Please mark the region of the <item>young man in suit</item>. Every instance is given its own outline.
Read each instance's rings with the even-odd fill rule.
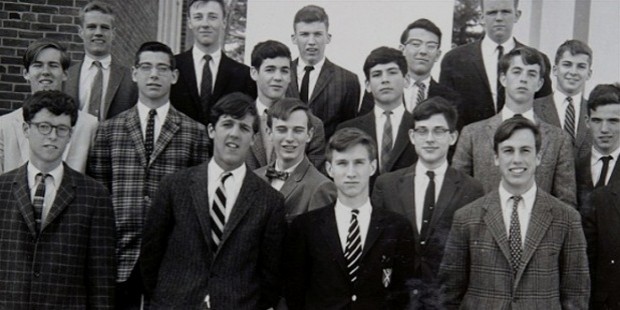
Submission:
[[[170,175],[163,180],[146,222],[141,260],[141,266],[153,309],[267,309],[275,306],[280,297],[280,269],[281,247],[286,227],[282,195],[248,169],[244,162],[259,125],[259,120],[254,102],[249,96],[239,93],[233,93],[224,97],[213,106],[208,132],[214,143],[213,158],[207,163]]]
[[[354,127],[362,130],[378,141],[378,168],[371,178],[370,185],[372,189],[375,178],[380,174],[408,167],[414,163],[417,157],[413,145],[409,144],[407,131],[412,127],[413,119],[411,114],[407,112],[403,104],[403,94],[407,64],[405,58],[399,50],[386,47],[381,47],[372,51],[364,63],[364,71],[366,78],[366,90],[372,92],[375,103],[372,112],[340,124],[337,128]]]
[[[586,126],[587,101],[584,97],[585,82],[591,77],[592,51],[586,43],[578,40],[566,40],[557,50],[552,73],[555,77],[554,90],[552,95],[537,99],[534,103],[534,113],[547,123],[560,127],[570,136],[573,144],[575,159],[587,155],[592,144],[592,138]]]
[[[543,57],[535,50],[528,47],[519,47],[504,55],[500,62],[500,80],[506,91],[506,104],[498,114],[486,120],[465,126],[459,139],[452,163],[454,168],[471,175],[482,183],[486,193],[490,192],[496,189],[501,179],[501,173],[495,169],[489,169],[494,160],[493,147],[493,135],[502,122],[507,120],[516,115],[522,116],[539,125],[542,137],[542,148],[540,152],[542,163],[536,171],[536,184],[543,190],[571,205],[576,205],[576,196],[575,169],[572,145],[569,137],[562,129],[548,124],[538,118],[533,111],[534,94],[543,84],[543,77],[545,73]]]
[[[526,46],[514,38],[512,31],[514,26],[518,21],[521,15],[518,5],[519,0],[479,0],[482,13],[482,23],[485,29],[484,39],[457,47],[447,53],[443,59],[441,65],[440,84],[450,87],[460,93],[462,100],[459,110],[462,126],[489,118],[499,113],[504,105],[505,91],[499,79],[498,67],[501,56],[516,48]],[[544,82],[535,94],[536,99],[552,94],[551,83],[549,76],[550,63],[546,55],[541,54],[544,60],[543,67],[541,71]]]
[[[257,175],[283,194],[285,199],[286,217],[288,224],[297,216],[303,213],[326,206],[334,202],[336,198],[336,189],[332,181],[318,171],[311,163],[305,154],[306,145],[313,139],[314,128],[310,120],[311,115],[307,106],[301,100],[293,98],[284,98],[273,104],[269,110],[267,118],[267,125],[276,158],[274,162],[255,171]]]
[[[71,97],[57,90],[44,90],[36,93],[26,100],[22,108],[23,116],[22,130],[29,144],[29,159],[27,163],[0,176],[0,248],[0,265],[0,304],[6,309],[114,309],[114,278],[115,272],[114,253],[115,235],[114,216],[108,192],[101,184],[64,164],[62,159],[63,153],[70,141],[78,115],[77,106]]]
[[[494,162],[501,174],[501,181],[492,192],[456,211],[439,273],[445,309],[587,309],[590,292],[590,283],[585,239],[579,214],[575,208],[550,195],[539,186],[535,174],[543,162],[540,150],[542,143],[541,133],[538,126],[521,115],[502,122],[493,138]]]
[[[414,229],[415,251],[414,255],[415,277],[412,303],[419,307],[437,305],[437,293],[436,289],[437,274],[452,221],[452,216],[456,210],[484,195],[482,185],[471,177],[450,167],[447,159],[449,147],[455,144],[458,136],[456,128],[457,120],[457,109],[448,101],[440,97],[432,97],[418,104],[413,112],[413,125],[409,132],[409,140],[415,147],[418,158],[417,162],[412,166],[379,176],[372,194],[373,206],[390,210],[404,215]]]
[[[137,50],[132,76],[140,92],[137,104],[113,118],[105,121],[100,125],[89,158],[88,173],[107,187],[111,194],[116,217],[117,235],[117,261],[118,267],[116,292],[117,296],[116,309],[140,309],[143,287],[137,262],[139,254],[144,219],[163,176],[185,168],[197,165],[207,160],[208,144],[205,127],[172,107],[169,101],[169,92],[178,75],[175,65],[173,53],[167,45],[157,42],[146,42]]]
[[[407,61],[407,66],[406,83],[403,96],[405,107],[408,112],[412,113],[416,105],[428,98],[440,96],[446,99],[456,106],[459,106],[460,96],[455,91],[448,87],[438,83],[431,77],[431,71],[435,63],[441,57],[441,41],[442,35],[441,31],[432,21],[423,18],[415,21],[407,26],[401,35],[400,40],[400,48]],[[374,99],[371,92],[365,92],[360,110],[360,114],[364,114],[372,110],[374,103]]]
[[[256,98],[256,86],[250,77],[248,66],[240,63],[228,57],[222,50],[222,38],[226,25],[226,6],[224,0],[190,0],[188,7],[188,26],[194,37],[194,43],[191,49],[175,56],[176,61],[179,72],[178,82],[172,86],[170,98],[172,105],[180,111],[206,126],[208,122],[210,109],[222,96],[234,92],[242,92]]]
[[[291,65],[292,73],[292,80],[287,90],[287,97],[299,98],[310,107],[313,114],[324,122],[326,140],[329,139],[336,129],[337,125],[345,121],[356,117],[358,110],[361,90],[358,78],[355,74],[329,61],[325,56],[325,48],[332,38],[329,32],[329,20],[328,16],[323,8],[315,5],[308,5],[299,10],[294,17],[292,41],[299,49],[299,58],[293,61]]]
[[[285,296],[289,309],[403,309],[408,300],[408,288],[406,284],[413,274],[413,244],[411,227],[405,218],[398,214],[371,205],[369,197],[369,181],[377,167],[375,143],[371,137],[356,127],[339,129],[330,139],[326,152],[326,170],[333,179],[338,191],[337,201],[329,206],[301,215],[295,219],[289,231],[285,245]]]
[[[274,40],[269,40],[257,44],[254,48],[251,55],[251,66],[250,73],[257,86],[257,95],[256,104],[260,121],[260,129],[255,138],[257,143],[253,144],[245,162],[252,171],[268,164],[272,164],[276,157],[267,124],[267,110],[276,102],[284,98],[286,90],[291,80],[290,68],[291,58],[290,50],[283,44]],[[325,134],[322,121],[314,115],[309,114],[310,120],[313,130],[313,134],[306,149],[308,158],[317,168],[324,163]]]
[[[41,39],[30,44],[23,56],[23,75],[30,85],[32,93],[42,90],[61,90],[63,81],[67,79],[67,69],[70,64],[70,58],[65,48],[56,41],[47,39]],[[23,123],[23,111],[21,108],[0,117],[0,174],[17,168],[28,161],[30,152],[28,142],[22,129]],[[71,143],[65,148],[63,159],[69,167],[80,172],[85,172],[89,148],[96,132],[98,123],[96,119],[83,112],[79,111],[78,116],[71,139]]]
[[[81,10],[79,16],[81,22],[79,28],[79,36],[83,39],[85,55],[82,61],[70,67],[68,71],[68,79],[63,88],[65,92],[74,97],[79,105],[80,110],[87,112],[101,121],[112,117],[130,108],[136,103],[138,96],[138,90],[131,76],[131,70],[113,59],[111,53],[112,44],[115,37],[115,15],[109,4],[99,1],[88,2]]]

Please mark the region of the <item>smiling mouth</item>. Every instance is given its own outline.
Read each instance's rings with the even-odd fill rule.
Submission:
[[[528,169],[521,167],[517,168],[510,168],[509,171],[516,174],[521,174],[523,173]]]
[[[238,149],[239,147],[239,145],[235,143],[231,142],[227,142],[229,143],[225,143],[226,146],[233,149]]]

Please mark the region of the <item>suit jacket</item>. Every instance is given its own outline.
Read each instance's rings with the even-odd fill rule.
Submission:
[[[577,204],[576,196],[575,167],[573,157],[571,138],[561,129],[536,119],[542,136],[540,153],[541,157],[541,163],[536,169],[536,182],[539,188],[574,206]],[[454,168],[471,175],[482,183],[486,193],[493,191],[498,188],[501,178],[499,168],[495,167],[494,161],[493,138],[497,129],[502,122],[502,114],[498,114],[489,119],[468,125],[463,129],[457,145],[452,164]]]
[[[141,268],[145,284],[151,300],[152,309],[203,309],[201,305],[208,293],[212,309],[265,309],[275,306],[279,298],[281,245],[286,227],[282,195],[258,178],[255,174],[248,170],[242,184],[240,192],[224,228],[222,240],[215,250],[212,242],[207,189],[208,175],[208,163],[188,169],[164,178],[148,217],[145,227],[141,261]]]
[[[587,206],[590,195],[594,188],[594,183],[592,179],[591,164],[591,149],[585,154],[576,160],[576,171],[577,193],[578,201],[580,207]],[[616,163],[612,169],[610,179],[606,186],[617,184],[620,184],[620,164]]]
[[[456,210],[484,195],[482,185],[471,177],[450,167],[446,171],[443,182],[426,234],[422,235],[417,229],[415,209],[415,187],[414,183],[415,173],[415,165],[379,176],[374,188],[372,198],[373,206],[384,208],[402,215],[408,219],[413,230],[413,236],[415,243],[414,265],[415,269],[414,277],[427,284],[435,282],[444,250],[445,245],[452,222],[453,215]]]
[[[29,158],[29,153],[30,149],[28,140],[25,136],[23,130],[23,111],[21,108],[0,117],[0,174],[17,168],[24,164]],[[84,112],[79,111],[76,123],[72,130],[71,139],[63,154],[64,161],[72,168],[80,172],[85,172],[89,149],[96,133],[98,122],[95,117]]]
[[[65,165],[63,177],[57,190],[57,194],[40,232],[36,231],[30,192],[27,179],[27,164],[0,176],[0,248],[0,266],[0,309],[114,309],[114,277],[115,273],[114,254],[115,235],[114,216],[109,195],[102,185]]]
[[[175,56],[176,66],[179,71],[179,76],[176,84],[173,84],[171,89],[170,98],[172,105],[180,111],[206,126],[208,123],[209,110],[221,97],[234,92],[242,92],[256,99],[256,83],[251,79],[248,66],[237,62],[227,56],[222,52],[221,58],[211,97],[209,100],[209,108],[204,112],[198,91],[199,87],[197,84],[192,53],[192,49]]]
[[[373,208],[366,238],[359,263],[358,279],[351,285],[346,263],[339,236],[333,203],[332,205],[301,215],[294,220],[285,241],[285,282],[284,291],[289,310],[300,309],[402,309],[407,301],[407,288],[405,283],[412,275],[413,269],[412,258],[413,246],[411,226],[402,216],[381,208]],[[383,282],[383,273],[392,271],[387,287]]]
[[[280,190],[285,199],[284,204],[286,211],[286,217],[287,223],[291,223],[293,219],[299,215],[334,203],[337,197],[337,190],[333,182],[315,168],[305,156],[302,161],[289,176]],[[255,173],[262,179],[270,184],[270,179],[265,176],[268,166],[265,166],[256,170]]]
[[[138,99],[138,90],[135,82],[133,82],[130,69],[115,62],[113,57],[110,67],[110,74],[105,97],[103,101],[99,119],[103,120],[111,118],[135,105]],[[84,107],[85,103],[80,102],[79,90],[80,82],[80,77],[83,60],[71,66],[68,70],[68,79],[63,85],[63,91],[73,97],[80,108]]]
[[[310,98],[309,97],[308,104],[313,114],[323,121],[325,132],[326,142],[331,137],[340,123],[355,118],[358,110],[361,90],[357,75],[325,59],[325,60]],[[299,84],[296,73],[299,60],[297,59],[291,62],[291,82],[288,87],[286,95],[288,97],[300,98],[299,89]]]
[[[513,277],[508,237],[500,205],[499,192],[495,191],[456,211],[440,269],[439,275],[445,297],[445,309],[587,309],[590,291],[590,283],[585,239],[579,214],[575,209],[546,193],[538,187],[522,252],[521,266]]]
[[[466,125],[492,117],[496,114],[491,90],[484,66],[481,48],[481,40],[457,47],[449,51],[443,58],[441,64],[441,71],[439,83],[449,87],[460,93],[462,101],[459,110],[459,129]],[[551,82],[549,75],[551,67],[549,60],[546,55],[541,52],[545,63],[546,71],[544,78],[544,85],[535,95],[536,98],[547,96],[552,93]],[[515,40],[516,47],[526,46]]]
[[[585,119],[587,115],[587,101],[583,97],[580,108],[580,117],[578,120],[577,131],[573,147],[574,151],[574,158],[577,159],[589,153],[592,145],[592,137],[589,129],[587,128]],[[533,108],[535,115],[539,117],[546,123],[562,128],[557,110],[554,101],[553,94],[534,100]]]
[[[89,156],[88,174],[107,187],[111,194],[116,217],[117,237],[118,282],[123,282],[128,278],[138,259],[143,225],[146,213],[157,190],[159,182],[163,176],[185,168],[197,165],[207,160],[208,142],[205,127],[171,107],[162,126],[161,130],[148,163],[146,158],[143,135],[136,105],[130,109],[101,124]]]

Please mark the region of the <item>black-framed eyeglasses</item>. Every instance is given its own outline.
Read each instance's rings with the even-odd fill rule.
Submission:
[[[170,73],[172,70],[171,66],[163,64],[155,65],[148,63],[141,63],[136,66],[137,70],[141,72],[142,73],[147,74],[151,73],[154,68],[156,72],[159,75],[164,75]]]
[[[34,125],[36,127],[40,134],[45,135],[49,135],[52,131],[54,128],[56,131],[56,135],[59,137],[65,137],[69,135],[70,135],[72,128],[68,126],[62,125],[53,125],[49,123],[45,122],[29,122],[30,125]]]
[[[433,133],[431,134],[436,138],[440,139],[446,137],[447,135],[450,131],[448,128],[440,127],[436,127],[431,130],[428,130],[430,129],[423,127],[419,127],[421,128],[415,128],[414,131],[414,135],[419,138],[424,138],[428,137],[429,133]]]

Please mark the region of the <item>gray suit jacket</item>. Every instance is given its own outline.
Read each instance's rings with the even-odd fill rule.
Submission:
[[[574,206],[577,204],[576,195],[575,167],[570,137],[559,128],[537,120],[542,136],[541,151],[541,162],[536,171],[536,182],[539,188]],[[458,141],[452,164],[454,168],[471,175],[482,183],[486,193],[498,188],[501,178],[500,171],[494,164],[493,137],[502,120],[501,113],[488,119],[465,126]]]

